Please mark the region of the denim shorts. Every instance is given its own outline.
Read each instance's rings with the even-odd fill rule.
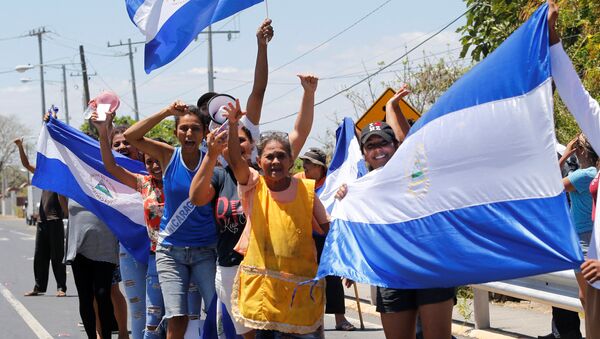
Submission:
[[[165,318],[171,318],[177,316],[183,316],[188,314],[188,293],[190,282],[192,282],[196,285],[205,305],[209,304],[215,294],[216,250],[214,246],[206,247],[183,247],[158,244],[156,251],[156,266],[165,306]]]

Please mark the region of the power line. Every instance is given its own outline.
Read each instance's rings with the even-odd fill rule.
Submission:
[[[387,0],[371,11],[344,29],[333,36],[295,58],[272,70],[270,73],[273,73],[287,66],[314,51],[338,37],[354,27],[367,18],[389,3],[391,2],[391,0]]]
[[[406,52],[402,55],[391,62],[374,73],[369,75],[358,81],[348,87],[341,90],[318,102],[314,105],[315,107],[330,100],[347,91],[366,81],[379,74],[386,69],[393,65],[397,62],[404,58],[411,53],[442,32],[447,28],[459,20],[469,12],[474,6],[470,6],[466,11],[444,26],[435,33],[418,44]],[[294,116],[298,114],[297,112],[291,114],[262,123],[264,125],[283,120],[290,117]]]
[[[289,61],[268,72],[271,74],[282,69],[318,49],[346,32],[360,23],[386,5],[393,0],[387,0],[374,9],[345,28],[341,31],[335,34],[331,37],[305,52]],[[245,86],[253,82],[251,81],[246,82],[246,83],[236,86],[223,92],[226,93],[232,91]]]

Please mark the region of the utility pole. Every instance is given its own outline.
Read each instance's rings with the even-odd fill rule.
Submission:
[[[129,56],[131,76],[132,90],[133,97],[134,103],[134,110],[135,120],[139,122],[139,112],[137,95],[135,75],[134,69],[133,56],[134,51],[132,47],[133,44],[141,44],[145,43],[144,41],[138,42],[131,42],[131,40],[129,37],[127,44],[123,44],[120,40],[119,44],[110,44],[110,42],[106,43],[108,47],[118,47],[127,45],[129,52],[125,55]]]
[[[212,27],[209,25],[206,31],[199,34],[208,34],[207,40],[208,44],[208,65],[207,69],[208,77],[208,92],[214,92],[214,73],[213,58],[212,35],[215,34],[227,34],[228,38],[228,41],[231,40],[232,34],[240,33],[241,32],[236,30],[234,31],[212,31]]]
[[[44,115],[46,110],[45,97],[44,74],[43,59],[42,38],[43,34],[48,33],[45,29],[45,27],[42,27],[37,30],[32,30],[29,32],[29,36],[37,36],[38,40],[40,72],[41,96],[42,111],[41,109],[42,118]]]
[[[208,44],[208,91],[210,92],[214,92],[214,74],[213,61],[212,40],[212,27],[213,26],[209,25],[207,31],[208,36],[207,40]]]
[[[86,99],[86,94],[84,90],[82,101],[82,106],[84,111],[87,107],[89,100],[89,89],[88,91],[88,99]],[[98,74],[95,72],[93,73],[87,73],[87,75],[84,79],[84,86],[87,84],[86,81],[89,77],[95,76]],[[76,73],[72,72],[71,71],[69,75],[72,77],[79,77],[83,75],[83,73],[77,72]],[[82,67],[83,70],[83,65],[81,65]]]
[[[62,71],[63,83],[64,105],[65,113],[65,120],[67,125],[69,125],[69,120],[68,101],[67,89],[66,70],[66,66],[63,64],[61,67]]]
[[[85,58],[83,45],[80,45],[79,48],[81,62],[83,81],[84,92],[84,96],[85,106],[90,100],[90,96],[88,82],[88,76]]]

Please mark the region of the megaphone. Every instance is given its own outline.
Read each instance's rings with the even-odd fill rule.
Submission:
[[[235,106],[236,102],[234,97],[227,94],[219,94],[210,99],[207,106],[209,115],[212,121],[217,124],[220,125],[224,124],[227,119],[224,117],[223,113],[226,113],[225,107],[227,107],[230,103]]]

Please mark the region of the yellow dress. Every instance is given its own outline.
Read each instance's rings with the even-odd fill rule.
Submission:
[[[315,277],[317,270],[316,250],[312,234],[312,226],[314,195],[314,180],[298,180],[296,198],[290,203],[280,203],[273,199],[262,176],[256,186],[250,215],[251,221],[250,237],[247,251],[238,271],[232,293],[232,312],[236,320],[250,328],[302,334],[315,332],[321,324],[324,311],[324,284],[321,280],[314,286],[311,299],[311,284],[299,286],[298,283],[307,281]]]

